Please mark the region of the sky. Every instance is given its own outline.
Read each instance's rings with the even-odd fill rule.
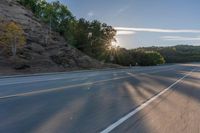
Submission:
[[[114,27],[118,31],[116,37],[118,45],[129,49],[132,48],[154,46],[169,46],[181,44],[196,45],[200,45],[200,0],[59,0],[64,4],[66,4],[76,18],[85,18],[88,20],[92,20],[96,19],[106,23]],[[49,0],[47,1],[53,1]]]

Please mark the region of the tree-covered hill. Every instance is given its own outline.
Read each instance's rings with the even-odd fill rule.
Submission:
[[[177,63],[194,62],[199,62],[200,60],[200,46],[184,45],[176,45],[178,46],[164,47],[153,47],[139,48],[136,50],[152,51],[156,51],[160,53],[165,59],[167,63]]]

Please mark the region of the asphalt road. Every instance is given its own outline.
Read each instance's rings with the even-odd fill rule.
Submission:
[[[60,73],[28,76],[10,77],[0,77],[0,133],[94,133],[98,132],[105,133],[179,133],[200,133],[200,64],[195,63],[193,64],[181,64],[161,66],[151,67],[143,67],[124,69],[115,69],[96,71],[85,71],[65,73]]]

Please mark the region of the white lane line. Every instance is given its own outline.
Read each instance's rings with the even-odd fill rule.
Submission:
[[[126,115],[123,117],[119,119],[119,120],[112,124],[102,131],[99,133],[108,133],[110,132],[117,127],[127,120],[141,110],[151,103],[156,99],[162,95],[167,91],[173,87],[173,86],[177,84],[185,78],[189,76],[194,70],[195,72],[195,69],[193,69],[193,70],[189,72],[189,73],[185,75],[181,78],[179,79],[171,85],[156,95],[144,103],[139,106],[131,112]]]
[[[19,82],[14,82],[8,83],[0,84],[0,86],[15,85],[19,84],[32,83],[40,82],[51,81],[62,80],[67,79],[65,80],[71,79],[71,81],[74,81],[79,80],[81,79],[74,78],[62,77],[64,78],[59,78],[45,79],[40,80],[42,79],[36,79],[31,81]]]
[[[145,73],[133,74],[128,73],[127,72],[128,76],[117,77],[115,78],[103,80],[101,80],[93,82],[89,82],[75,85],[64,86],[60,87],[47,89],[43,90],[34,91],[22,93],[15,94],[13,95],[1,96],[0,99],[10,98],[15,97],[24,96],[36,94],[49,92],[54,91],[62,90],[70,88],[85,86],[91,85],[99,83],[107,82],[115,80],[128,78],[132,77],[136,75],[140,75],[147,74],[149,73]],[[149,72],[150,73],[156,73],[164,71],[173,70],[173,68],[169,69],[163,70],[161,70]]]
[[[1,83],[1,79],[0,82],[0,86],[13,85],[21,84],[30,83],[42,82],[49,81],[61,80],[68,79],[74,79],[75,82],[76,79],[79,80],[77,77],[75,78],[76,77],[72,78],[68,77],[64,77],[62,78],[57,78],[43,79],[36,79],[29,81],[19,81],[8,83]],[[159,68],[150,68],[152,69],[140,70],[129,70],[128,68],[128,71],[123,70],[118,72],[108,73],[109,74],[117,74],[121,73],[130,72],[130,71],[132,72],[136,72],[149,71],[157,69],[156,70]],[[165,68],[169,68],[174,69],[176,68],[172,68],[175,66],[171,66],[167,67],[162,68],[167,70],[169,70]],[[92,77],[93,75],[89,76],[87,77]],[[159,70],[162,71],[164,70]]]

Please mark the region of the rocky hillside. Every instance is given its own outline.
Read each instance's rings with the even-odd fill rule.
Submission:
[[[113,67],[114,65],[103,64],[94,59],[91,58],[77,50],[78,49],[73,48],[67,44],[63,37],[61,37],[57,32],[52,32],[50,37],[47,43],[47,38],[48,26],[44,24],[33,15],[32,12],[26,9],[14,0],[0,0],[0,17],[5,21],[13,21],[18,23],[22,25],[27,41],[27,43],[24,48],[19,50],[17,55],[17,59],[14,60],[10,57],[2,55],[2,47],[0,50],[0,73],[4,73],[11,72],[11,73],[24,72],[32,73],[37,72],[60,71],[72,70],[81,69],[109,67]]]

